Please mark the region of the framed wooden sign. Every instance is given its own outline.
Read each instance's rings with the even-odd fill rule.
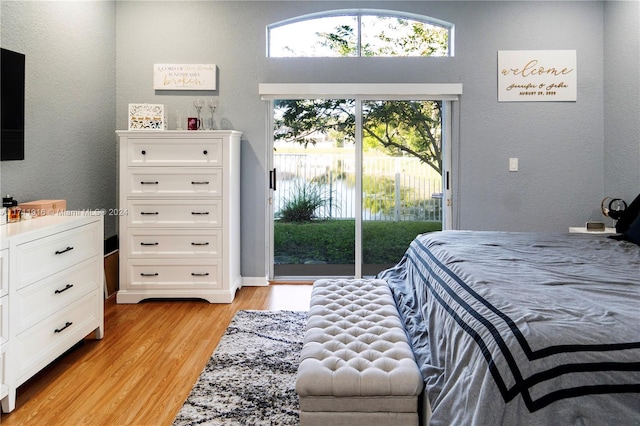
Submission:
[[[577,67],[575,50],[508,50],[506,51],[498,51],[498,102],[520,102],[577,101]]]
[[[216,64],[154,64],[154,90],[216,90]]]

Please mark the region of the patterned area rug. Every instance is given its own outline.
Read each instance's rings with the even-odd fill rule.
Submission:
[[[193,425],[299,425],[299,400],[295,390],[295,382],[307,316],[307,312],[281,311],[239,311],[234,317],[183,406],[174,421],[174,426]]]

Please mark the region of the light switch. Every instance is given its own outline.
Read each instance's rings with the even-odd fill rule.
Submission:
[[[518,170],[518,158],[509,158],[509,171],[513,172],[517,172]]]

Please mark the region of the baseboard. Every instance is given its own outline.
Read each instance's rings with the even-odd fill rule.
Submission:
[[[249,277],[243,276],[242,279],[242,285],[245,286],[268,286],[269,284],[268,280],[264,277]]]

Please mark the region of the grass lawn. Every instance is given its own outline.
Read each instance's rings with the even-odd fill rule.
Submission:
[[[275,221],[274,226],[274,255],[276,263],[287,264],[302,264],[306,262],[336,264],[353,264],[355,260],[355,220],[322,220],[302,223],[296,223]],[[441,230],[441,222],[411,221],[401,222],[367,221],[363,223],[363,259],[366,264],[394,264],[399,260],[407,249],[410,243],[418,234],[437,231]]]

